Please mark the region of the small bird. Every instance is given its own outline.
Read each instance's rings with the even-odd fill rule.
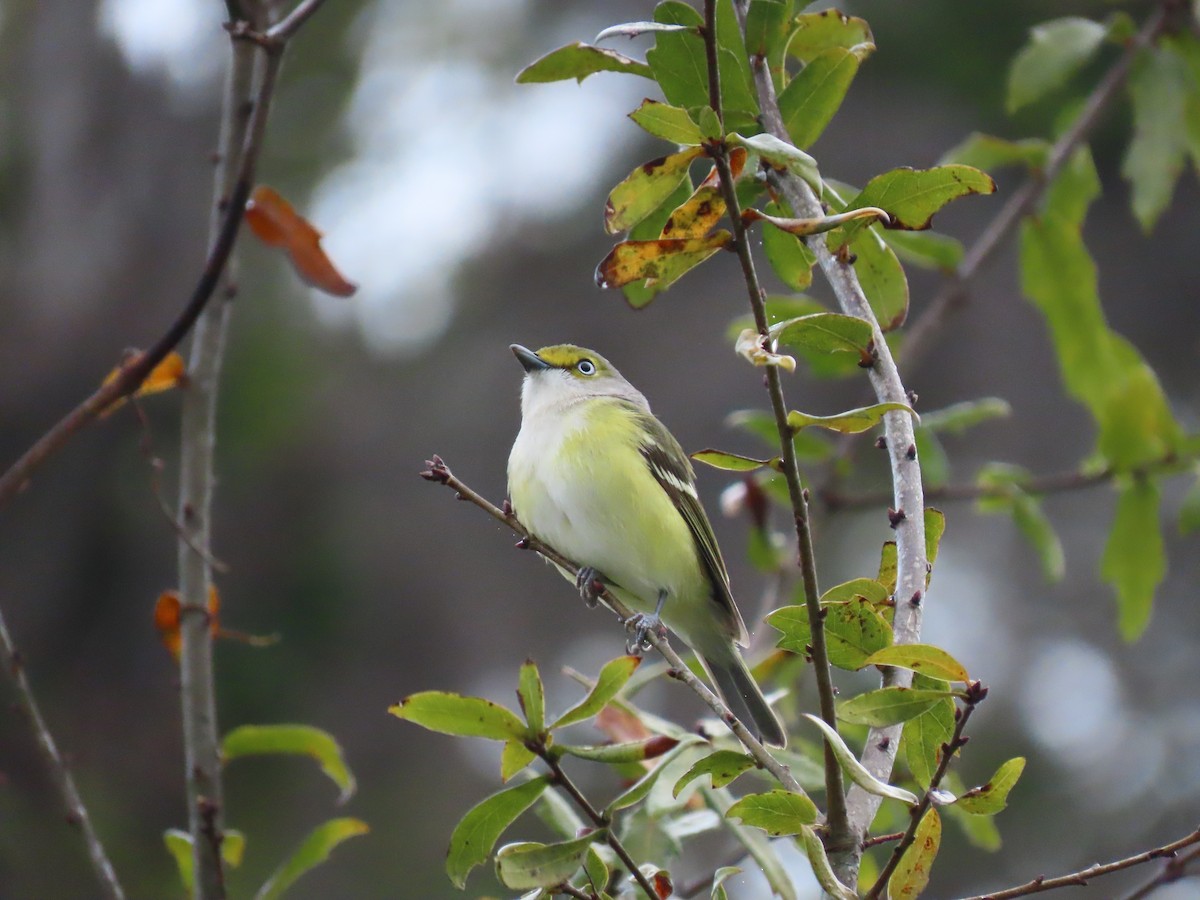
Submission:
[[[688,456],[664,425],[652,414],[647,399],[606,360],[594,351],[568,344],[545,347],[535,352],[514,343],[510,348],[526,371],[521,396],[522,423],[508,462],[509,493],[514,512],[531,534],[583,567],[576,582],[586,601],[595,603],[595,582],[599,580],[639,616],[633,644],[640,645],[648,631],[668,625],[698,656],[728,708],[761,742],[783,748],[787,736],[736,648],[747,644],[747,630],[731,593],[727,570],[695,487],[695,475]]]

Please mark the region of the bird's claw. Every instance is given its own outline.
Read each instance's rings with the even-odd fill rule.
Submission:
[[[626,620],[625,625],[627,631],[631,632],[626,644],[626,652],[633,655],[638,655],[651,649],[653,645],[649,635],[654,634],[662,638],[666,637],[667,631],[659,616],[655,614],[635,613]]]
[[[581,597],[588,608],[595,608],[599,601],[601,592],[606,588],[598,571],[592,567],[583,567],[577,574],[575,583]]]

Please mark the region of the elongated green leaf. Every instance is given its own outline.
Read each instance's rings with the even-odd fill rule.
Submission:
[[[870,794],[895,799],[912,806],[919,802],[917,797],[908,791],[875,778],[859,761],[857,757],[841,737],[836,730],[819,717],[807,713],[803,716],[817,726],[822,733],[827,743],[853,782]]]
[[[956,199],[973,194],[989,194],[995,191],[995,182],[985,173],[973,167],[955,164],[920,170],[909,168],[898,168],[872,178],[858,195],[847,204],[847,208],[878,207],[887,211],[891,218],[885,227],[911,230],[924,230],[930,227],[933,215],[948,203]],[[831,246],[839,246],[853,240],[856,233],[871,223],[856,219],[845,226],[845,235],[840,238],[830,235]]]
[[[578,42],[574,42],[549,53],[528,66],[517,75],[516,81],[521,84],[554,82],[573,78],[580,82],[590,75],[601,71],[611,71],[637,75],[648,78],[654,77],[648,64],[633,59],[615,51]]]
[[[522,666],[519,673],[519,681],[518,696],[531,732],[539,733],[545,729],[545,705],[544,690],[540,675],[536,666],[532,660],[527,660]]]
[[[1027,139],[1014,141],[976,132],[970,135],[961,143],[945,153],[939,162],[943,164],[959,163],[990,172],[998,168],[1017,165],[1037,170],[1043,167],[1049,155],[1050,143],[1042,139]]]
[[[898,571],[898,553],[895,541],[887,541],[882,544],[880,565],[877,580],[888,590],[889,594],[895,591],[896,587]]]
[[[942,511],[934,507],[927,507],[924,511],[924,524],[927,564],[929,570],[926,576],[926,587],[930,583],[932,568],[936,562],[942,537],[945,531],[946,519]]]
[[[1008,402],[1000,398],[989,397],[959,403],[922,414],[922,425],[930,431],[959,435],[967,430],[992,419],[1010,417],[1012,409]]]
[[[791,31],[791,0],[751,0],[746,17],[745,40],[748,57],[764,57],[778,85],[787,41]]]
[[[882,331],[886,333],[902,325],[907,315],[910,295],[907,277],[894,250],[872,229],[864,229],[849,243],[849,249],[854,260],[854,267],[863,291]]]
[[[812,283],[812,270],[817,258],[802,240],[777,228],[768,226],[762,229],[763,248],[774,272],[785,285],[795,291],[806,290]],[[773,202],[764,207],[764,212],[772,216],[783,217],[785,210],[778,204]]]
[[[177,829],[167,829],[163,835],[165,846],[175,862],[182,886],[186,895],[191,897],[194,885],[193,842],[190,833]],[[221,844],[221,856],[226,865],[235,868],[240,867],[244,854],[246,839],[243,833],[234,829],[227,829],[223,832]]]
[[[860,58],[850,50],[836,47],[819,52],[791,81],[778,97],[780,112],[789,135],[796,147],[807,149],[819,138],[839,108],[859,67]]]
[[[679,743],[678,739],[662,735],[656,735],[649,738],[621,743],[601,745],[576,745],[556,744],[554,750],[559,753],[603,763],[616,764],[639,762],[660,756],[672,749]]]
[[[513,712],[502,706],[485,699],[435,691],[429,691],[411,695],[388,709],[389,713],[436,732],[452,735],[480,737],[504,741],[514,739],[523,741],[530,736],[528,728]]]
[[[811,426],[817,426],[838,432],[856,434],[867,430],[878,424],[886,413],[892,411],[904,411],[917,416],[906,404],[889,402],[847,411],[833,416],[815,416],[796,411],[788,412],[788,425],[797,430]]]
[[[965,668],[947,652],[935,646],[923,644],[905,644],[886,647],[873,653],[865,660],[864,665],[893,666],[907,669],[947,681],[954,682],[969,682],[969,676]]]
[[[631,38],[647,33],[689,31],[689,26],[665,24],[651,21],[636,21],[608,27],[602,30],[595,39],[596,44],[613,37],[622,37]]]
[[[788,54],[807,63],[823,52],[833,48],[853,49],[863,58],[874,50],[873,36],[866,19],[848,16],[834,8],[819,12],[802,14],[795,17],[793,29],[787,48]]]
[[[891,900],[903,900],[919,896],[927,886],[932,866],[940,846],[942,828],[940,817],[935,807],[929,807],[918,825],[913,842],[905,852],[888,882],[888,895]]]
[[[610,817],[616,812],[634,805],[647,796],[662,774],[681,753],[694,747],[701,740],[694,736],[689,736],[678,743],[673,749],[663,756],[655,767],[615,798],[605,807],[604,814]]]
[[[340,802],[347,800],[355,792],[355,779],[345,762],[341,748],[333,736],[322,730],[309,725],[249,725],[236,728],[227,734],[222,743],[222,759],[226,763],[243,756],[274,754],[292,754],[308,756],[317,761],[323,771],[341,790]]]
[[[922,714],[905,722],[902,736],[906,762],[915,780],[922,788],[927,789],[941,760],[944,745],[952,738],[954,727],[954,702],[947,698],[938,702]]]
[[[730,243],[732,236],[729,231],[719,230],[703,238],[667,239],[644,241],[627,241],[617,244],[596,268],[595,281],[599,287],[609,289],[649,279],[662,287],[669,286],[693,268],[701,264],[719,250]]]
[[[446,861],[446,872],[452,883],[460,889],[464,888],[468,874],[475,867],[487,861],[496,842],[504,831],[541,796],[549,783],[548,777],[539,777],[493,794],[475,806],[459,821],[452,834]]]
[[[745,825],[762,828],[771,836],[791,835],[800,833],[803,827],[816,823],[818,812],[815,804],[805,795],[783,790],[773,790],[765,793],[746,795],[732,805],[726,813],[727,817],[739,819]]]
[[[607,888],[610,878],[610,870],[603,856],[594,842],[587,849],[584,861],[584,870],[589,882],[598,895]]]
[[[272,875],[256,894],[256,900],[276,900],[301,877],[313,868],[327,860],[332,851],[345,840],[368,832],[369,828],[364,822],[353,818],[340,818],[325,822],[312,831],[299,847]]]
[[[730,750],[717,750],[698,761],[680,778],[676,781],[672,791],[674,797],[678,797],[683,788],[695,779],[709,774],[713,788],[721,788],[733,781],[741,774],[757,766],[756,760],[747,754]]]
[[[741,25],[732,0],[716,0],[715,18],[722,106],[727,130],[738,130],[757,123],[758,105]]]
[[[503,746],[501,756],[501,777],[503,782],[507,782],[516,774],[521,771],[536,758],[536,754],[525,746],[522,742],[515,740],[507,740]]]
[[[712,449],[705,449],[691,454],[691,458],[697,461],[721,470],[727,471],[744,472],[753,471],[765,467],[777,467],[776,460],[763,460]]]
[[[800,832],[800,839],[818,882],[827,894],[839,900],[857,900],[858,894],[838,881],[829,862],[821,839],[812,828],[806,827]]]
[[[1106,35],[1106,28],[1099,23],[1078,17],[1066,17],[1037,25],[1031,29],[1029,40],[1014,59],[1009,73],[1007,97],[1007,109],[1011,113],[1039,99],[1064,84],[1068,78],[1090,60],[1099,49]]]
[[[1017,757],[1004,762],[988,782],[961,795],[955,803],[958,808],[972,815],[993,815],[1003,810],[1007,805],[1007,797],[1019,779],[1025,767],[1026,761],[1024,757]]]
[[[1134,213],[1145,232],[1150,232],[1170,202],[1177,180],[1183,169],[1188,147],[1188,130],[1187,103],[1190,95],[1196,91],[1192,75],[1183,59],[1173,53],[1160,50],[1144,50],[1138,55],[1130,75],[1128,86],[1134,114],[1132,139],[1122,167],[1122,174],[1132,185],[1131,201]]]
[[[1115,588],[1117,594],[1119,631],[1126,640],[1133,640],[1141,635],[1149,621],[1155,588],[1166,574],[1166,560],[1159,516],[1160,497],[1157,485],[1148,479],[1133,479],[1121,489],[1115,518],[1104,553],[1101,566],[1102,577]]]
[[[1190,535],[1200,530],[1200,477],[1197,477],[1193,482],[1191,487],[1185,495],[1179,511],[1178,530],[1181,535]]]
[[[931,488],[943,486],[949,479],[950,464],[948,456],[938,436],[923,424],[914,427],[914,442],[920,464],[922,479],[926,492]]]
[[[655,46],[647,52],[647,62],[666,99],[671,105],[688,109],[708,105],[707,65],[704,44],[698,33],[668,32],[656,34]],[[668,0],[655,7],[655,22],[682,25],[698,28],[703,25],[703,18],[693,7],[677,0]]]
[[[856,696],[840,704],[838,710],[839,718],[849,723],[881,727],[898,724],[920,715],[948,695],[946,691],[916,689],[900,687],[885,687]]]
[[[595,841],[603,839],[603,832],[594,832],[575,839],[552,844],[525,842],[507,844],[496,853],[496,869],[499,880],[507,887],[517,890],[552,887],[564,883],[579,870],[590,845]]]
[[[932,269],[947,273],[955,272],[965,253],[962,243],[958,239],[931,231],[914,232],[910,231],[886,230],[879,235],[901,261],[927,269]]]
[[[606,204],[605,215],[605,228],[608,233],[614,234],[631,228],[660,206],[665,199],[672,194],[687,176],[689,166],[702,152],[701,148],[694,147],[654,159],[637,167],[611,191]]]
[[[637,110],[629,114],[630,118],[650,134],[678,144],[693,145],[700,144],[703,138],[699,127],[685,109],[646,99]]]
[[[584,699],[566,711],[551,725],[552,730],[589,719],[596,715],[619,693],[642,662],[642,657],[624,656],[610,661],[602,667],[594,686]]]
[[[1059,538],[1037,499],[1017,489],[1014,493],[1011,503],[1011,513],[1015,524],[1022,535],[1034,549],[1038,556],[1044,575],[1048,581],[1055,582],[1059,581],[1065,576],[1065,558],[1063,548]]]

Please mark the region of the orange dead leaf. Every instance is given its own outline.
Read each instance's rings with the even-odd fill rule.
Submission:
[[[252,232],[265,244],[285,249],[296,271],[307,283],[333,296],[348,297],[356,291],[356,285],[346,280],[335,267],[320,245],[322,234],[296,211],[277,191],[265,185],[258,185],[246,205],[245,219]]]
[[[178,352],[172,351],[165,356],[163,360],[156,365],[138,388],[133,392],[132,396],[139,397],[162,392],[178,387],[186,381],[187,376],[185,362]],[[112,383],[126,370],[136,364],[142,357],[141,351],[133,351],[126,354],[124,361],[106,375],[102,382],[102,386]],[[113,412],[126,402],[126,398],[118,398],[103,411],[101,415],[105,416]]]
[[[154,624],[160,635],[160,639],[178,664],[181,654],[181,602],[177,591],[172,590],[161,593],[156,602],[153,615]],[[215,637],[220,633],[219,618],[220,599],[215,585],[210,585],[207,606],[211,633]]]

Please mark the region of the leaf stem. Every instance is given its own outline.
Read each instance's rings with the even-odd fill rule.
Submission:
[[[921,821],[933,802],[934,795],[949,769],[951,761],[961,747],[968,742],[964,734],[966,725],[975,708],[987,696],[987,688],[976,681],[968,684],[963,707],[957,710],[955,729],[949,741],[942,745],[939,764],[918,804],[910,809],[910,822],[873,885],[864,896],[864,900],[877,900],[887,888],[888,881],[906,851],[912,844]]]
[[[802,483],[778,366],[766,366],[766,382],[780,443],[782,468],[788,487],[798,545],[798,556],[811,628],[813,662],[822,719],[835,730],[837,726],[835,693],[823,626],[807,497]],[[733,244],[737,252],[757,330],[765,338],[770,336],[763,291],[760,285],[740,209],[726,147],[722,142],[715,142],[708,150],[717,169],[734,237]],[[827,743],[824,748],[827,816],[831,847],[852,840],[848,824],[841,767]],[[716,0],[705,0],[705,22],[704,39],[708,63],[710,103],[723,126],[715,17]]]

